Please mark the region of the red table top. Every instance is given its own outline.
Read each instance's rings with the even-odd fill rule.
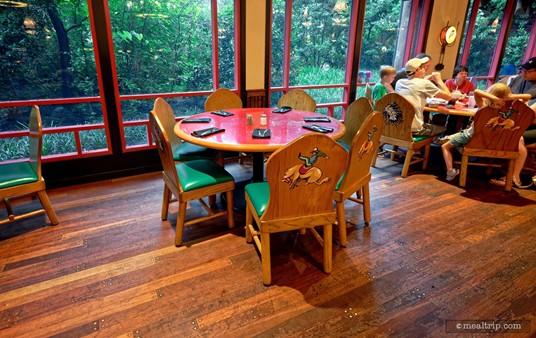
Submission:
[[[438,112],[444,114],[463,116],[467,116],[471,117],[474,116],[478,108],[469,108],[465,105],[468,100],[466,99],[462,101],[457,101],[454,109],[450,109],[445,106],[439,105],[441,106],[433,107],[425,106],[424,110],[430,112]]]
[[[333,132],[325,134],[335,139],[339,139],[345,132],[344,124],[333,118],[330,118],[331,122],[306,122],[302,119],[307,116],[326,116],[321,114],[295,110],[282,114],[271,112],[276,108],[243,108],[239,109],[225,109],[225,111],[232,112],[234,116],[225,117],[212,114],[208,111],[191,117],[210,117],[211,121],[207,123],[186,123],[178,122],[174,129],[176,136],[188,142],[214,149],[232,151],[257,152],[272,152],[302,135],[313,132],[301,126],[308,124],[315,124],[319,126],[334,128]],[[267,124],[266,128],[270,128],[271,138],[267,139],[252,138],[253,129],[260,128],[260,117],[263,113],[267,115]],[[190,135],[194,131],[211,127],[223,128],[225,131],[201,138]],[[253,126],[246,126],[246,114],[251,114],[253,118]]]

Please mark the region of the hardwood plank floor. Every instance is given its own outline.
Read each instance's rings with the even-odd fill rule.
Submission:
[[[253,245],[247,244],[244,237],[244,215],[236,214],[236,229],[227,229],[224,218],[187,228],[184,246],[175,248],[174,241],[177,206],[171,208],[169,221],[160,221],[162,182],[159,172],[90,184],[47,190],[60,220],[60,225],[47,227],[44,215],[0,227],[0,337],[422,337],[495,336],[497,331],[456,331],[455,323],[484,323],[515,324],[522,319],[520,331],[503,332],[500,336],[529,337],[536,335],[536,190],[515,190],[509,193],[488,183],[484,173],[471,167],[466,190],[457,187],[457,180],[445,183],[440,163],[425,173],[411,167],[408,178],[399,178],[401,164],[379,158],[371,183],[372,221],[369,227],[363,224],[361,207],[350,202],[346,203],[349,245],[345,248],[334,245],[332,274],[324,274],[321,269],[322,251],[311,235],[283,234],[272,236],[272,287],[262,286],[260,259]],[[229,164],[228,168],[239,179],[250,177],[250,165]],[[21,210],[34,207],[36,202],[21,201],[15,206]],[[187,218],[202,211],[194,202],[188,210]]]

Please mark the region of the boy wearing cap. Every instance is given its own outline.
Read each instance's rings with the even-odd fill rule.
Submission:
[[[406,69],[407,79],[402,79],[397,82],[395,91],[405,97],[415,108],[415,116],[412,123],[412,133],[416,136],[434,136],[443,133],[446,129],[445,127],[424,122],[424,115],[423,113],[426,102],[426,98],[431,97],[436,97],[450,101],[453,97],[441,78],[440,73],[436,72],[432,73],[432,79],[438,84],[439,88],[430,80],[425,79],[425,69],[423,65],[429,62],[429,58],[426,57],[421,59],[417,58],[410,59],[406,64],[405,69]]]
[[[391,85],[394,89],[396,87],[396,83],[401,79],[407,78],[407,76],[405,68],[403,68],[397,71],[394,79],[391,84]],[[423,67],[427,72],[432,62],[432,57],[429,55],[425,53],[421,53],[415,56],[415,58],[421,59],[428,58],[427,62],[423,64]],[[432,76],[431,75],[429,75],[424,78],[428,78]]]

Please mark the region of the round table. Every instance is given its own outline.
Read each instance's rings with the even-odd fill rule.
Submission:
[[[329,118],[331,122],[305,122],[303,117],[326,117],[321,114],[296,110],[292,110],[286,113],[274,113],[275,108],[243,108],[239,109],[225,109],[235,115],[226,117],[217,115],[207,112],[190,117],[195,118],[208,117],[212,120],[208,123],[186,123],[178,122],[174,129],[176,135],[184,141],[214,149],[228,151],[253,153],[253,181],[258,182],[264,180],[263,165],[263,152],[273,152],[302,135],[313,132],[301,126],[308,124],[315,124],[319,126],[333,128],[333,131],[325,134],[336,140],[343,136],[345,132],[344,124],[333,118]],[[213,127],[225,129],[225,131],[205,137],[198,137],[191,135],[193,131]],[[252,138],[254,128],[270,128],[271,138]],[[260,114],[267,114],[267,126],[260,126]],[[252,114],[253,126],[247,126],[245,117]]]

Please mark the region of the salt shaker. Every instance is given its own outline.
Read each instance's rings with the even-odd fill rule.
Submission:
[[[261,114],[260,119],[260,125],[262,126],[266,126],[267,124],[267,118],[266,114]]]

